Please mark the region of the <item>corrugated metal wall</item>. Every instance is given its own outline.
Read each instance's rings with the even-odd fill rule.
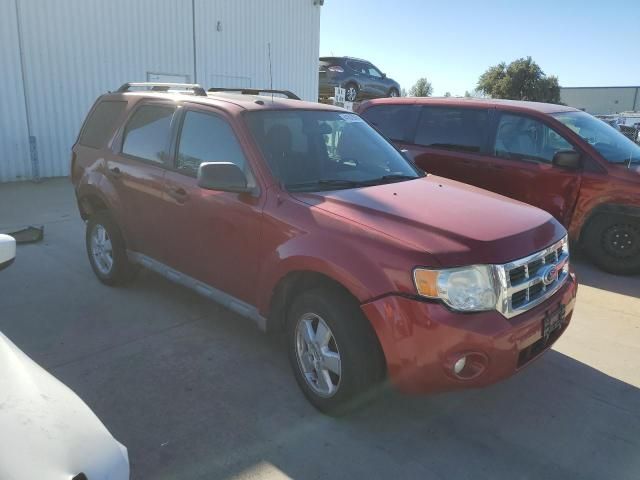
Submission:
[[[2,88],[0,88],[0,180],[19,180],[31,177],[31,168],[29,160],[29,143],[20,58],[15,5],[14,0],[0,0],[0,70],[2,74]]]
[[[640,87],[567,87],[560,89],[560,93],[561,101],[565,104],[575,108],[582,109],[591,114],[598,115],[614,114],[629,111],[636,111],[640,109]]]
[[[268,42],[272,44],[274,88],[287,88],[310,100],[316,100],[320,10],[311,0],[108,0],[0,0],[0,64],[4,73],[4,85],[10,87],[0,92],[3,107],[0,113],[0,182],[32,178],[27,112],[30,120],[31,134],[36,140],[40,177],[63,176],[68,175],[70,149],[86,113],[97,96],[127,81],[146,81],[150,73],[183,76],[207,86],[252,86],[265,87],[269,85]],[[23,91],[17,24],[21,33],[25,83]],[[194,38],[196,52],[194,65]]]

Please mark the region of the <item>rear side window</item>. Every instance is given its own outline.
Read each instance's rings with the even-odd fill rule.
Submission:
[[[190,175],[196,175],[200,164],[204,162],[229,162],[233,163],[246,172],[246,161],[239,143],[231,127],[225,120],[214,115],[191,111],[187,111],[185,117],[180,136],[176,168]]]
[[[415,144],[436,148],[470,152],[480,152],[486,140],[488,131],[488,110],[441,107],[423,107],[415,139]]]
[[[172,115],[174,111],[172,107],[153,105],[146,105],[138,108],[129,121],[125,129],[122,152],[127,155],[158,163],[163,163],[164,158],[170,132]]]
[[[381,105],[368,108],[362,115],[367,121],[391,140],[403,142],[411,142],[420,110],[420,107],[412,105]]]
[[[95,107],[89,116],[86,121],[80,137],[79,142],[82,145],[94,148],[103,148],[111,137],[116,129],[117,122],[127,106],[127,102],[123,101],[103,101]]]

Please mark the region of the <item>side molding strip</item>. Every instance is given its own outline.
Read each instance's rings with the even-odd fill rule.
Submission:
[[[248,318],[254,321],[262,331],[266,331],[266,318],[261,315],[256,307],[234,297],[222,291],[186,275],[165,265],[160,262],[140,253],[127,250],[128,258],[133,262],[155,272],[173,282],[177,283],[195,291],[195,292],[216,302],[240,315]]]

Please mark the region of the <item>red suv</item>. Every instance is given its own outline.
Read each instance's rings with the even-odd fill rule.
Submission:
[[[483,386],[512,375],[551,346],[568,325],[574,308],[577,284],[570,270],[566,230],[545,211],[455,181],[424,174],[360,117],[337,107],[259,95],[207,92],[196,86],[150,86],[151,90],[135,91],[140,85],[125,84],[118,92],[101,96],[92,108],[73,148],[72,176],[81,216],[87,221],[86,244],[90,263],[97,277],[108,286],[129,281],[139,266],[145,266],[255,321],[263,330],[286,333],[288,354],[298,383],[309,400],[322,411],[334,412],[353,405],[370,387],[387,376],[402,391],[429,392]]]
[[[425,171],[471,184],[539,207],[549,212],[568,229],[570,239],[584,247],[591,259],[601,268],[612,273],[629,274],[640,272],[640,146],[604,122],[584,112],[569,107],[542,103],[500,100],[433,98],[402,98],[367,102],[358,109],[363,117],[404,150]]]

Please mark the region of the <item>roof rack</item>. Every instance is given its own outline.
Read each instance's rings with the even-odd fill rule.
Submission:
[[[159,92],[167,92],[171,89],[175,89],[192,91],[194,96],[207,96],[206,91],[199,84],[173,83],[138,82],[129,82],[122,85],[116,92],[122,93],[130,91],[131,88],[140,87],[145,87],[152,91]]]
[[[301,99],[296,95],[290,91],[286,90],[260,89],[234,88],[228,88],[214,87],[207,90],[209,92],[232,92],[239,93],[245,95],[277,94],[285,95],[288,99],[297,100]]]

